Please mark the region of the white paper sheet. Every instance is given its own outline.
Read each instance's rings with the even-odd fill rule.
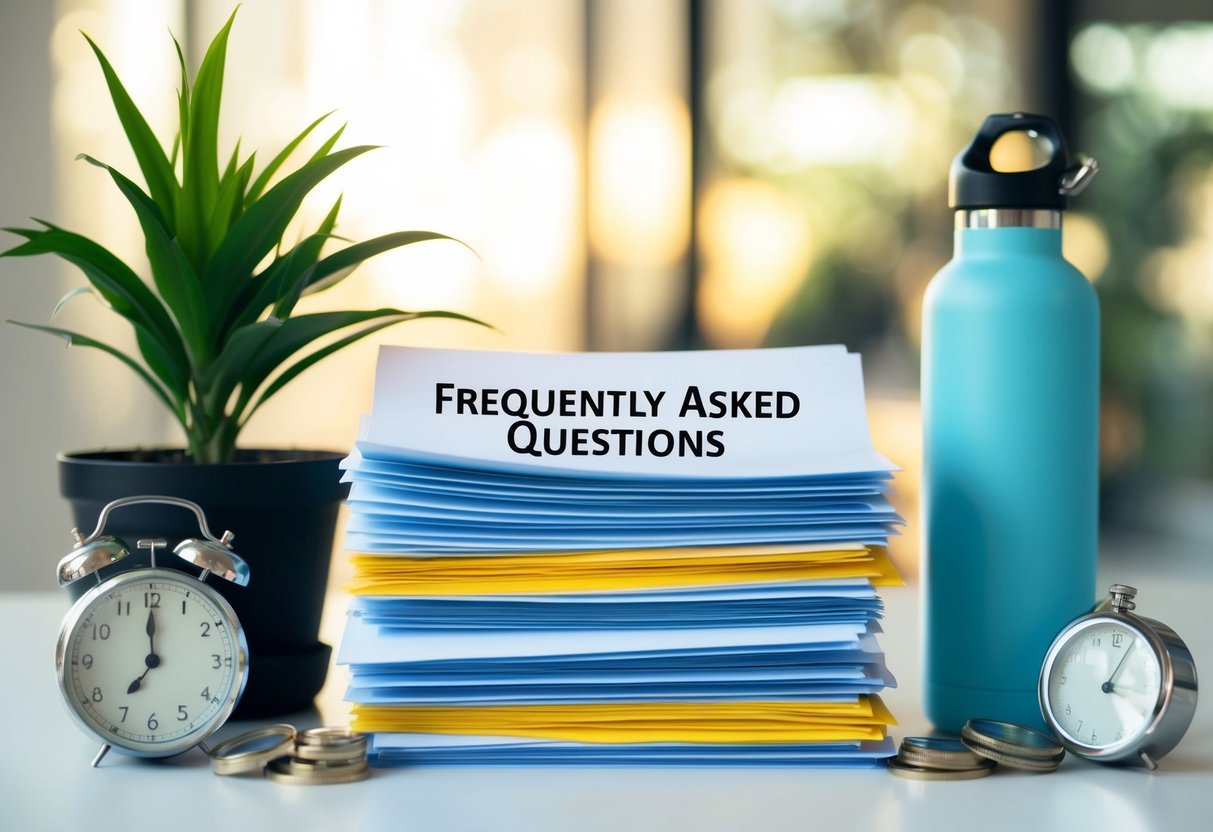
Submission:
[[[338,659],[342,664],[487,658],[615,653],[644,650],[678,650],[717,646],[797,644],[835,644],[852,647],[867,629],[864,624],[849,624],[778,627],[674,629],[652,629],[632,632],[614,631],[546,631],[533,633],[411,634],[383,629],[364,622],[360,616],[349,616]]]
[[[551,470],[602,476],[769,477],[893,470],[890,462],[872,449],[867,427],[860,357],[839,346],[692,352],[559,354],[444,350],[384,346],[379,355],[373,412],[362,447],[378,458],[418,464],[459,464],[484,470],[539,472]]]

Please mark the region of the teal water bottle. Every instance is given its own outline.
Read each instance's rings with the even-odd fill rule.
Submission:
[[[928,718],[940,729],[957,732],[969,718],[992,718],[1043,728],[1035,690],[1042,661],[1052,639],[1065,623],[1091,606],[1096,591],[1099,371],[1099,306],[1092,285],[1062,257],[1061,218],[1069,198],[1084,188],[1098,168],[1090,158],[1073,167],[1059,128],[1046,117],[1018,113],[990,116],[950,169],[949,204],[955,211],[955,257],[930,282],[923,305],[922,410],[924,430],[923,515],[924,704]],[[1020,133],[1048,156],[1036,169],[1002,173],[990,159],[995,143],[1007,133]]]

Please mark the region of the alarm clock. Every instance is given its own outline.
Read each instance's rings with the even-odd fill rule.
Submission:
[[[73,528],[76,545],[58,564],[57,577],[61,587],[92,577],[97,582],[71,606],[60,627],[56,649],[58,684],[68,709],[83,730],[103,744],[91,764],[96,767],[111,748],[136,757],[168,757],[202,744],[228,719],[247,682],[248,649],[245,636],[232,606],[205,581],[212,575],[244,587],[250,578],[247,563],[231,550],[232,532],[216,537],[210,532],[201,507],[187,500],[163,496],[135,496],[112,501],[101,510],[96,529],[86,537]],[[200,570],[197,575],[156,565],[156,550],[167,548],[165,539],[138,539],[137,548],[150,550],[150,567],[102,570],[125,559],[131,550],[123,540],[103,534],[108,516],[117,508],[148,503],[179,506],[195,513],[202,538],[181,540],[172,553]]]
[[[1160,622],[1134,615],[1136,588],[1116,583],[1109,589],[1109,597],[1091,612],[1076,618],[1061,630],[1046,653],[1039,679],[1038,696],[1043,718],[1065,748],[1077,755],[1092,760],[1157,768],[1157,760],[1173,749],[1184,735],[1194,715],[1198,690],[1196,668],[1190,651],[1175,631]]]

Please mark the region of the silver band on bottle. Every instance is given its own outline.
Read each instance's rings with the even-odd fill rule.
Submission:
[[[990,208],[971,210],[958,210],[955,214],[955,229],[971,228],[986,229],[1012,227],[1021,227],[1058,230],[1061,228],[1061,211],[1053,209]]]

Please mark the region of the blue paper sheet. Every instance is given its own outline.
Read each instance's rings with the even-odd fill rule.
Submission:
[[[514,737],[380,733],[372,737],[369,752],[370,760],[377,766],[548,766],[576,764],[600,766],[731,766],[871,768],[883,765],[883,760],[895,753],[892,740],[840,743],[782,743],[736,744],[680,743],[609,744],[577,743]]]

